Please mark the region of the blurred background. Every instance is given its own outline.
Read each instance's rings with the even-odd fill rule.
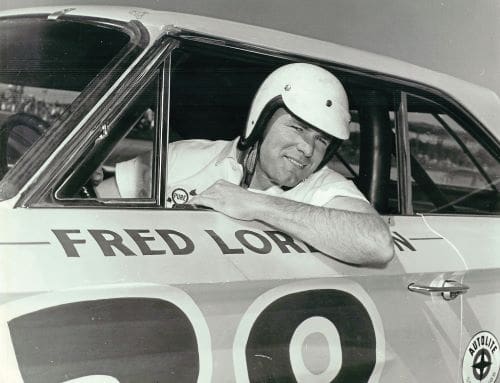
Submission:
[[[500,76],[498,72],[500,65],[500,0],[343,0],[129,0],[92,0],[90,4],[124,5],[205,15],[258,25],[325,40],[397,58],[451,75],[490,88],[500,95]],[[0,10],[15,8],[62,4],[83,4],[83,0],[0,0]]]

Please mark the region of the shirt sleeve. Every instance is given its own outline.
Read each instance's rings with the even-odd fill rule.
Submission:
[[[167,162],[168,166],[168,173],[169,175],[173,173],[173,169],[175,169],[177,164],[179,150],[178,149],[181,144],[184,141],[175,141],[177,142],[173,142],[168,145],[168,158]]]
[[[148,152],[129,160],[116,164],[116,182],[121,198],[146,198],[151,197],[151,186],[152,180],[151,167],[152,153]]]
[[[151,169],[152,153],[148,152],[140,155],[132,159],[116,164],[114,181],[121,198],[144,198],[151,197],[151,192],[152,174]],[[170,175],[172,170],[176,168],[177,161],[179,157],[178,142],[169,144],[168,153],[168,169]]]
[[[337,197],[347,197],[359,199],[368,202],[364,195],[359,190],[352,181],[347,179],[341,175],[331,170],[330,170],[317,179],[312,198],[312,204],[319,206],[323,206],[330,202],[333,199]]]

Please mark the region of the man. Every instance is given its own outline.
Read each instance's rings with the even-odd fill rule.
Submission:
[[[269,75],[258,90],[252,103],[245,131],[240,139],[231,142],[223,141],[191,140],[175,142],[169,146],[168,177],[169,204],[187,203],[208,207],[236,219],[262,221],[305,241],[324,253],[344,262],[361,265],[384,264],[392,259],[394,250],[391,236],[387,227],[381,218],[352,183],[326,166],[341,142],[349,137],[348,127],[350,118],[347,96],[342,84],[329,71],[311,64],[296,63],[282,66]],[[116,183],[122,196],[133,197],[146,190],[147,181],[148,155],[117,165]],[[132,174],[138,175],[134,182]]]

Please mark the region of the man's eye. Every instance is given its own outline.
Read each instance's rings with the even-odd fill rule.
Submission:
[[[301,132],[305,130],[302,127],[293,125],[290,125],[291,128],[298,132]]]
[[[326,146],[330,145],[329,144],[329,140],[325,138],[320,136],[321,137],[317,137],[317,140]]]

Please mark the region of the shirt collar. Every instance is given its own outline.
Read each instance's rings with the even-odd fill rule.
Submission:
[[[238,161],[238,158],[239,152],[237,148],[238,140],[239,142],[239,137],[231,141],[230,142],[229,140],[223,149],[216,158],[215,166],[221,165],[219,164],[226,159],[231,159],[237,161]]]

